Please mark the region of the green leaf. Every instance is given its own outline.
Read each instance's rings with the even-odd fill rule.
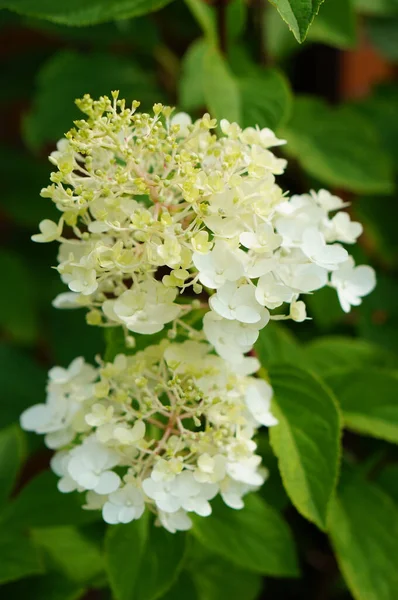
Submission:
[[[286,153],[297,159],[305,171],[325,184],[342,187],[350,191],[367,194],[376,193],[386,194],[392,191],[394,186],[391,161],[381,144],[378,134],[370,119],[367,119],[352,107],[331,108],[323,100],[309,97],[296,97],[294,104],[292,117],[282,133],[287,139]]]
[[[377,478],[377,483],[380,488],[398,505],[398,464],[391,464],[386,466],[385,466]]]
[[[74,527],[65,526],[63,527],[58,527],[35,529],[32,532],[32,537],[37,547],[41,548],[48,555],[50,562],[50,566],[53,565],[55,569],[60,571],[71,581],[82,584],[88,584],[103,573],[103,558],[99,548],[82,533]]]
[[[371,41],[374,47],[385,57],[390,60],[394,61],[398,61],[398,17],[387,17],[385,18],[371,18],[366,21],[366,28]]]
[[[308,35],[308,40],[319,42],[345,49],[355,47],[357,40],[357,29],[356,16],[353,4],[353,0],[328,0],[322,4],[318,16],[314,21]]]
[[[257,598],[262,586],[262,579],[260,575],[247,571],[238,568],[234,565],[219,556],[209,553],[208,550],[196,541],[191,551],[190,572],[196,587],[198,600],[243,600],[254,600]]]
[[[103,22],[131,18],[155,11],[167,4],[171,0],[111,0],[86,0],[82,2],[78,0],[38,0],[0,0],[0,8],[6,8],[19,14],[48,20],[56,23],[74,26],[90,25]]]
[[[368,367],[360,369],[342,369],[329,375],[326,381],[333,390],[341,406],[344,417],[344,423],[347,428],[360,433],[387,440],[398,444],[398,374],[394,372],[389,372]]]
[[[398,15],[398,0],[354,0],[355,6],[357,10],[366,14],[373,15]]]
[[[47,200],[40,197],[38,193],[48,180],[50,172],[50,165],[20,151],[14,150],[10,147],[1,146],[0,152],[2,167],[2,177],[3,191],[0,198],[1,206],[4,213],[19,225],[32,229],[36,232],[40,221],[45,218],[52,219],[59,219],[55,206]]]
[[[161,597],[161,600],[207,600],[198,596],[195,586],[191,577],[187,571],[183,571],[176,582],[165,595]]]
[[[270,429],[270,441],[278,460],[283,482],[288,495],[299,512],[323,530],[326,525],[327,513],[331,497],[334,491],[338,475],[340,454],[340,418],[336,402],[330,391],[316,378],[308,372],[292,366],[275,366],[270,369],[270,378],[274,391],[273,411],[279,421],[278,425]]]
[[[3,525],[0,529],[0,585],[10,581],[14,581],[33,574],[39,574],[43,572],[43,566],[41,558],[36,548],[28,537],[22,533],[5,527]]]
[[[304,353],[313,370],[325,377],[337,370],[348,367],[352,368],[368,366],[385,368],[398,366],[398,357],[379,346],[363,340],[340,336],[331,336],[316,339],[305,346]]]
[[[185,537],[182,533],[171,535],[165,530],[150,524],[148,515],[144,515],[140,520],[109,528],[105,543],[107,569],[111,588],[116,600],[154,600],[162,596],[173,584],[181,567],[185,551]]]
[[[80,600],[84,591],[82,586],[70,581],[59,573],[50,573],[43,576],[28,577],[14,583],[8,584],[1,589],[4,598],[8,598],[36,600]]]
[[[251,494],[245,498],[245,507],[241,510],[234,510],[224,505],[219,499],[212,503],[213,510],[211,518],[195,518],[193,533],[202,544],[211,551],[223,557],[239,567],[255,573],[272,576],[291,577],[297,576],[299,572],[293,539],[289,530],[283,519],[277,511],[266,504],[259,496]]]
[[[198,39],[191,45],[185,54],[182,61],[182,71],[179,80],[179,104],[182,109],[189,111],[205,106],[205,102],[203,86],[204,72],[204,58],[208,48],[207,42],[203,39]]]
[[[201,28],[207,40],[212,44],[216,45],[218,40],[216,22],[214,11],[212,7],[201,0],[185,0],[185,2]]]
[[[254,347],[257,355],[263,368],[268,369],[272,364],[283,363],[301,364],[304,359],[302,349],[298,342],[290,331],[282,325],[272,322],[260,331],[259,337]]]
[[[19,342],[28,344],[34,342],[38,334],[38,318],[37,305],[34,290],[34,280],[30,271],[20,256],[10,251],[0,250],[0,267],[2,274],[2,292],[0,298],[0,327]]]
[[[244,127],[254,126],[257,125],[262,128],[267,127],[275,130],[286,122],[290,115],[292,103],[292,97],[289,84],[285,77],[277,69],[261,69],[259,68],[251,75],[237,79],[240,93],[242,110],[242,118],[240,124]]]
[[[101,517],[98,512],[83,510],[84,495],[76,492],[65,494],[58,491],[57,486],[57,477],[48,470],[38,475],[24,486],[18,495],[3,511],[0,515],[0,526],[6,523],[16,528],[35,527],[46,527],[62,525],[79,525],[97,520]]]
[[[293,33],[298,42],[303,42],[310,26],[318,12],[323,0],[269,0],[277,9],[282,18],[287,24],[289,28]]]
[[[23,410],[33,404],[38,403],[44,398],[45,391],[46,375],[45,371],[40,367],[26,354],[10,346],[0,343],[0,388],[2,392],[2,400],[0,404],[0,423],[2,427],[9,425],[18,421],[20,415]]]
[[[345,486],[334,500],[331,507],[328,528],[339,565],[350,590],[355,600],[395,600],[398,586],[398,571],[396,567],[396,558],[398,554],[398,508],[387,495],[376,486],[368,482],[356,481]]]
[[[25,450],[25,446],[23,434],[19,428],[15,426],[0,431],[0,506],[2,506],[12,491],[21,466]]]
[[[203,65],[204,89],[204,96],[211,115],[219,120],[223,118],[233,121],[241,122],[241,102],[238,85],[225,60],[218,50],[213,47],[209,47],[205,53]]]
[[[81,114],[75,105],[74,100],[89,92],[94,98],[109,93],[115,89],[120,90],[120,95],[128,101],[136,99],[142,102],[144,108],[162,99],[149,70],[142,70],[137,64],[122,56],[101,53],[81,54],[70,51],[61,51],[53,56],[43,67],[39,73],[37,83],[37,93],[31,110],[25,119],[24,126],[25,139],[31,148],[38,149],[47,143],[56,141],[64,135],[73,125],[74,120],[81,118]]]
[[[395,165],[398,163],[398,146],[397,142],[398,134],[398,85],[393,83],[380,85],[375,89],[371,95],[355,104],[355,108],[373,122],[381,137],[382,143],[386,150],[390,155]],[[361,202],[359,202],[359,209],[361,206]]]

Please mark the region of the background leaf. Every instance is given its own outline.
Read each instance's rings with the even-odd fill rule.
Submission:
[[[342,408],[345,426],[350,429],[364,434],[382,438],[388,441],[398,443],[398,375],[394,372],[380,371],[370,367],[355,369],[344,369],[333,373],[327,377],[327,383],[333,390]]]
[[[284,129],[283,134],[288,142],[285,148],[288,155],[296,158],[308,173],[328,185],[341,186],[350,191],[361,193],[390,193],[394,188],[390,157],[385,153],[371,121],[366,119],[356,111],[348,107],[333,109],[319,99],[306,97],[297,97],[294,103],[292,117]]]
[[[49,20],[53,22],[73,26],[91,25],[97,23],[119,19],[124,19],[144,14],[158,9],[165,5],[169,0],[113,0],[110,2],[107,0],[85,0],[83,3],[78,0],[58,0],[56,3],[51,0],[2,0],[0,3],[0,8],[6,8],[21,14]]]
[[[111,588],[117,600],[154,600],[162,596],[173,584],[182,565],[185,549],[185,536],[181,533],[170,535],[166,530],[154,527],[149,521],[148,513],[141,518],[126,525],[114,526],[109,529],[106,539],[106,558]]]
[[[336,555],[346,581],[355,600],[394,600],[398,584],[398,573],[396,567],[396,558],[398,551],[398,510],[390,498],[376,486],[367,482],[355,481],[341,489],[331,507],[328,529]]]
[[[278,458],[279,466],[286,491],[296,508],[308,519],[321,528],[325,529],[328,506],[336,484],[339,466],[340,448],[340,421],[336,402],[327,388],[310,373],[292,366],[275,366],[270,369],[270,378],[275,394],[273,411],[279,421],[278,425],[270,429],[270,438],[272,447]]]
[[[223,504],[221,500],[217,500],[212,504],[213,510],[211,518],[195,518],[193,533],[205,547],[227,559],[241,568],[257,573],[273,576],[293,577],[298,575],[298,568],[294,545],[289,529],[277,511],[266,504],[259,496],[252,494],[245,498],[245,507],[241,510],[233,510]]]
[[[54,55],[43,67],[39,73],[37,83],[38,88],[33,106],[26,118],[24,125],[25,138],[30,148],[37,149],[49,142],[53,143],[62,137],[72,126],[75,119],[83,117],[73,101],[86,93],[90,93],[95,97],[111,93],[114,89],[120,90],[121,97],[131,100],[135,99],[143,102],[143,108],[151,106],[155,102],[161,100],[161,93],[157,90],[153,76],[148,70],[144,70],[126,57],[94,52],[87,55],[65,50]]]

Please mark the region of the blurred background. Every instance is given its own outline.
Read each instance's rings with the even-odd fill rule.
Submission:
[[[33,244],[30,239],[42,218],[54,218],[52,203],[38,195],[47,184],[52,167],[46,158],[79,114],[73,100],[87,93],[98,96],[119,88],[121,97],[140,100],[145,110],[155,102],[169,103],[197,117],[208,109],[216,117],[238,118],[241,124],[270,127],[289,141],[284,149],[290,165],[280,184],[292,194],[326,187],[351,203],[351,214],[363,223],[366,229],[353,253],[358,262],[372,264],[378,273],[378,288],[349,316],[341,312],[334,290],[323,289],[308,300],[311,321],[290,328],[301,343],[323,336],[340,335],[381,346],[389,353],[398,352],[398,253],[396,180],[398,147],[398,84],[396,80],[398,55],[398,9],[393,3],[376,0],[326,0],[304,43],[299,44],[273,7],[265,0],[220,0],[212,5],[194,0],[177,0],[148,15],[108,22],[90,15],[71,26],[40,19],[33,9],[25,17],[4,9],[0,11],[1,118],[0,123],[1,184],[0,203],[0,268],[2,284],[0,299],[0,428],[13,427],[17,433],[12,444],[0,437],[0,456],[12,454],[17,462],[14,488],[0,493],[4,521],[25,526],[45,553],[45,567],[28,554],[26,537],[0,540],[0,547],[9,557],[23,552],[24,560],[0,565],[1,598],[60,600],[108,598],[98,547],[104,528],[80,509],[79,500],[58,494],[53,476],[46,471],[51,455],[38,436],[22,435],[16,424],[23,409],[44,399],[46,371],[55,364],[67,366],[78,354],[90,360],[104,349],[101,329],[86,325],[83,311],[62,311],[52,308],[51,300],[65,288],[51,266],[55,264],[56,245]],[[287,514],[299,539],[304,577],[298,581],[268,580],[264,586],[264,598],[323,600],[352,598],[344,586],[325,536],[288,508]],[[396,458],[396,450],[382,441],[348,434],[345,440],[346,450],[381,472],[385,459]],[[265,493],[270,502],[283,509],[287,503],[276,474],[274,482]],[[211,64],[203,60],[206,49],[217,38],[222,51]],[[72,562],[77,550],[86,556],[86,568]],[[43,526],[53,528],[47,535],[40,533]],[[274,461],[265,447],[265,462]],[[224,600],[227,596],[212,597],[207,600]],[[234,591],[228,592],[228,600],[234,600]],[[11,8],[18,2],[0,3]],[[232,100],[239,95],[239,108]],[[55,21],[67,22],[63,15]]]

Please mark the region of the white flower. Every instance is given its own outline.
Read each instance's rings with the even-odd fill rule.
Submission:
[[[195,252],[192,257],[193,262],[199,273],[199,279],[203,285],[212,289],[216,289],[220,287],[227,281],[237,281],[243,274],[243,261],[245,258],[244,253],[240,250],[234,252],[225,242],[219,241],[215,245],[212,251],[205,254]]]
[[[130,331],[143,334],[152,334],[161,331],[166,323],[178,317],[181,308],[173,302],[176,296],[175,290],[165,288],[161,283],[148,280],[136,289],[127,290],[115,301],[111,300],[104,302],[103,309],[107,316],[125,324]]]
[[[327,212],[329,212],[340,209],[348,205],[342,199],[337,196],[331,194],[328,190],[321,189],[317,192],[312,190],[310,193],[310,197],[320,206]]]
[[[304,302],[302,301],[296,301],[291,303],[290,308],[290,313],[289,313],[292,320],[296,322],[302,322],[307,319],[306,306]]]
[[[178,531],[185,531],[189,530],[192,526],[192,522],[184,510],[180,510],[173,513],[169,513],[161,511],[158,512],[159,519],[162,526],[169,532],[174,534]]]
[[[192,119],[187,113],[183,112],[179,112],[172,116],[171,121],[171,126],[177,125],[179,126],[178,137],[186,137],[189,133],[189,126],[192,125]]]
[[[278,424],[278,420],[273,416],[270,409],[273,392],[272,388],[265,380],[258,379],[246,389],[245,401],[250,413],[257,423],[268,427],[273,426]]]
[[[250,351],[258,338],[260,329],[265,326],[269,319],[269,312],[265,313],[261,321],[254,324],[249,324],[225,319],[212,312],[205,313],[203,321],[203,328],[207,339],[215,348],[218,354],[223,358],[234,363],[240,363],[243,359],[243,354]]]
[[[327,245],[322,234],[316,228],[307,228],[303,234],[303,242],[301,247],[303,252],[311,261],[319,266],[329,270],[333,270],[338,269],[340,264],[347,260],[348,254],[346,250],[341,246],[337,244]]]
[[[220,494],[225,504],[232,509],[239,510],[244,508],[243,496],[249,492],[257,488],[257,486],[252,486],[232,479],[228,477],[221,483],[220,490]]]
[[[233,480],[255,487],[261,486],[264,483],[265,477],[257,470],[261,462],[261,457],[256,455],[251,456],[251,457],[237,461],[227,463],[227,473]]]
[[[344,312],[348,313],[352,306],[356,306],[360,305],[362,301],[362,297],[370,293],[375,287],[376,283],[375,272],[371,267],[366,265],[355,266],[354,260],[350,258],[341,266],[339,270],[332,273],[331,283],[332,287],[336,288],[341,306]]]
[[[143,481],[143,489],[147,496],[153,499],[160,510],[170,513],[176,512],[182,508],[189,512],[195,512],[201,516],[207,516],[211,514],[211,507],[208,500],[213,498],[217,494],[218,488],[217,484],[200,483],[195,480],[192,473],[188,471],[184,471],[178,475],[171,481],[161,481],[155,482],[152,478],[148,478]]]
[[[255,295],[255,287],[248,284],[245,284],[238,287],[234,282],[228,282],[218,289],[217,293],[210,297],[209,302],[211,308],[219,315],[228,320],[237,320],[243,323],[255,323],[259,322],[264,314],[266,314],[265,310],[257,301]]]
[[[262,223],[256,227],[254,231],[241,233],[239,237],[241,244],[246,248],[255,250],[257,252],[265,252],[270,253],[280,246],[282,241],[282,237],[274,232],[273,227],[267,223]]]
[[[108,499],[102,508],[102,514],[105,522],[109,524],[127,523],[140,518],[144,512],[145,508],[145,500],[142,491],[132,484],[126,484],[121,488],[109,494]]]
[[[341,241],[342,242],[351,244],[355,243],[357,239],[363,232],[363,228],[360,223],[351,221],[349,214],[345,212],[339,212],[330,220],[325,228],[325,238],[327,242]]]
[[[41,243],[51,242],[56,240],[62,235],[63,223],[64,221],[62,217],[57,224],[50,220],[46,219],[40,222],[39,227],[41,233],[33,235],[31,238],[33,241]]]
[[[66,272],[62,274],[63,281],[68,284],[69,289],[73,292],[80,293],[84,295],[89,295],[95,292],[98,287],[96,270],[89,265],[84,263],[82,264],[78,264],[71,267],[70,272]]]
[[[80,294],[73,292],[65,292],[56,296],[52,303],[52,305],[56,308],[70,309],[74,309],[80,307],[81,305],[79,302]]]
[[[119,463],[120,457],[116,451],[108,448],[92,439],[88,439],[83,445],[77,447],[71,451],[67,466],[67,471],[70,477],[82,488],[88,490],[92,490],[99,494],[109,494],[115,491],[120,486],[120,477],[111,469]]]
[[[197,467],[193,474],[195,480],[201,483],[215,483],[220,481],[225,477],[226,457],[220,454],[216,454],[215,456],[211,456],[207,453],[204,453],[198,458]]]
[[[258,281],[255,293],[256,300],[263,306],[265,306],[269,309],[273,309],[280,306],[285,302],[291,302],[294,294],[292,289],[277,281],[272,273],[268,273],[268,274],[261,276]]]

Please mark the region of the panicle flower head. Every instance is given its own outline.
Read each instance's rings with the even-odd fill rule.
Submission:
[[[47,446],[56,450],[51,466],[60,479],[58,485],[61,492],[86,491],[86,509],[102,509],[103,519],[109,524],[124,523],[140,518],[146,508],[155,513],[160,523],[171,532],[191,527],[190,512],[205,516],[211,513],[210,500],[219,494],[227,505],[236,509],[243,508],[242,496],[264,483],[267,471],[261,467],[253,436],[260,425],[272,426],[277,422],[270,411],[272,389],[266,382],[250,376],[259,367],[256,358],[246,357],[237,370],[220,357],[210,353],[211,345],[190,340],[179,344],[165,340],[132,355],[119,354],[111,363],[98,359],[98,367],[87,365],[82,358],[75,359],[67,370],[57,367],[50,369],[46,402],[29,408],[20,416],[23,429],[44,434]]]
[[[374,288],[375,278],[371,267],[357,269],[341,243],[352,244],[362,232],[361,224],[351,221],[348,213],[339,212],[345,205],[341,199],[324,190],[287,198],[275,181],[275,176],[283,173],[287,161],[274,155],[269,148],[283,144],[269,129],[245,128],[222,119],[220,135],[215,132],[216,121],[207,114],[193,123],[186,113],[173,114],[173,110],[160,104],[153,105],[153,114],[137,112],[138,101],[129,106],[115,94],[95,101],[87,95],[77,103],[87,119],[78,121],[49,158],[58,169],[51,176],[52,184],[41,192],[51,199],[62,214],[58,224],[45,219],[40,225],[40,233],[32,237],[37,242],[60,241],[58,272],[71,291],[57,297],[53,303],[58,307],[88,307],[88,324],[122,326],[126,333],[151,334],[161,331],[168,324],[175,328],[193,308],[192,297],[205,291],[210,298],[210,312],[205,315],[204,333],[220,355],[235,364],[242,362],[244,353],[251,349],[260,329],[271,319],[289,318],[301,322],[307,317],[303,296],[328,284],[336,289],[345,312]]]

